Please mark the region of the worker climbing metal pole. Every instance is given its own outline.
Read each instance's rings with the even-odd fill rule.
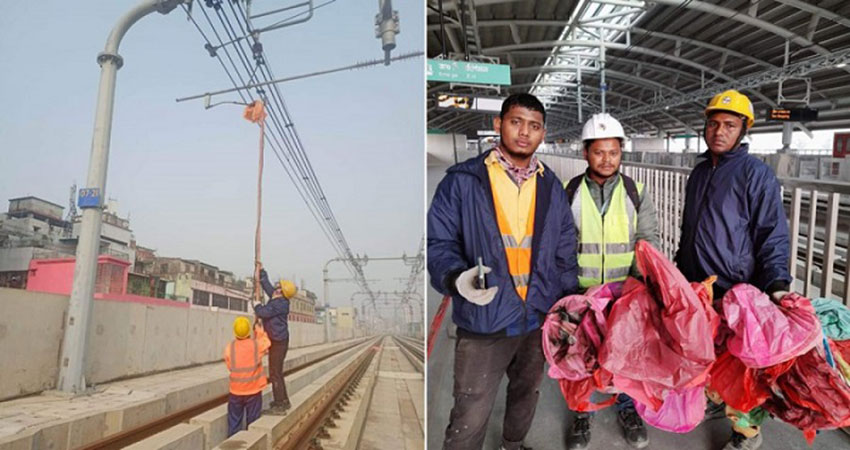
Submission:
[[[92,311],[97,261],[99,252],[102,218],[102,200],[105,196],[105,190],[117,70],[123,65],[123,59],[118,53],[119,44],[130,27],[146,15],[155,12],[166,14],[188,0],[145,0],[120,18],[108,37],[105,49],[97,58],[101,72],[95,116],[95,123],[86,186],[80,190],[81,226],[76,252],[76,259],[71,296],[64,326],[64,333],[60,356],[57,389],[69,393],[78,393],[85,390],[85,358],[89,321]]]

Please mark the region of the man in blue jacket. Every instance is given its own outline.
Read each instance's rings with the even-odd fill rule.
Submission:
[[[714,291],[715,299],[721,298],[726,291],[737,283],[749,283],[768,293],[776,302],[787,293],[792,279],[789,273],[790,239],[778,181],[768,166],[748,153],[748,145],[740,142],[754,122],[753,108],[749,99],[738,91],[730,90],[716,95],[705,110],[706,122],[704,135],[709,150],[703,155],[707,158],[692,170],[687,184],[680,243],[676,258],[676,264],[689,281],[701,281],[711,275],[717,275]],[[744,430],[733,427],[733,436],[723,450],[756,450],[763,441],[757,427]]]
[[[454,404],[445,434],[444,449],[480,449],[483,445],[487,424],[503,374],[508,375],[507,402],[502,432],[502,448],[510,450],[520,449],[534,416],[544,364],[541,341],[541,326],[546,313],[558,298],[577,291],[576,237],[570,208],[560,181],[550,169],[537,160],[534,154],[544,137],[545,109],[537,98],[528,94],[515,94],[503,101],[500,117],[494,120],[494,129],[500,136],[499,145],[486,153],[451,167],[437,188],[428,215],[428,268],[432,286],[441,293],[453,296],[453,320],[458,327],[454,367]]]
[[[289,299],[296,294],[297,288],[291,281],[282,280],[276,285],[272,285],[265,270],[260,266],[260,279],[263,289],[270,299],[266,304],[255,301],[253,305],[256,316],[260,318],[271,342],[269,350],[269,378],[272,384],[273,400],[270,405],[270,412],[274,414],[285,414],[291,406],[287,393],[283,373],[283,365],[288,349],[289,336],[288,329],[288,315],[290,307]]]

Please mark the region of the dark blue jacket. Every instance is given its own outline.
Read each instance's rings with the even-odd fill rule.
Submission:
[[[554,172],[546,166],[542,175],[537,175],[536,206],[532,244],[532,261],[527,300],[524,304],[517,293],[510,276],[504,248],[497,222],[488,172],[484,162],[489,151],[480,156],[452,166],[438,186],[428,213],[428,268],[432,285],[440,292],[453,297],[453,320],[460,329],[477,334],[522,335],[540,328],[542,315],[560,298],[578,290],[575,230],[566,194]],[[453,283],[459,273],[476,265],[478,256],[483,257],[483,263],[492,269],[486,279],[488,287],[499,286],[498,294],[490,304],[481,306],[472,303],[457,294]]]
[[[289,339],[288,326],[288,316],[290,305],[289,300],[282,296],[272,298],[275,289],[269,280],[266,272],[262,269],[261,274],[261,282],[264,292],[272,299],[265,304],[257,304],[254,308],[255,314],[263,320],[263,326],[271,341],[283,341]]]
[[[709,159],[700,163],[692,170],[687,184],[680,243],[676,258],[678,267],[689,281],[701,281],[710,275],[718,275],[717,285],[721,294],[737,283],[746,282],[768,292],[787,289],[792,279],[789,273],[790,242],[786,216],[783,208],[779,183],[770,167],[748,153],[748,144],[742,144],[736,149],[721,156],[714,168],[708,151],[703,155]]]

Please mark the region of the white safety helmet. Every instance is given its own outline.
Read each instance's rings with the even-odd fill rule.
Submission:
[[[584,141],[608,138],[618,138],[622,140],[626,138],[623,127],[618,120],[606,113],[596,113],[584,125],[581,138],[583,143]]]

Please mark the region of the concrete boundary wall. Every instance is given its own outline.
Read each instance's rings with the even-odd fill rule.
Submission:
[[[239,314],[232,311],[199,307],[173,306],[104,299],[95,299],[91,320],[86,367],[86,380],[90,383],[100,383],[221,360],[224,347],[232,338],[232,322]],[[15,363],[0,366],[0,401],[36,393],[54,388],[57,376],[64,320],[69,300],[69,296],[13,289],[0,288],[0,354],[9,355]],[[290,325],[290,349],[324,343],[324,325],[291,321]],[[340,338],[349,337],[354,333],[340,332]],[[336,330],[331,328],[331,336],[337,336]]]

